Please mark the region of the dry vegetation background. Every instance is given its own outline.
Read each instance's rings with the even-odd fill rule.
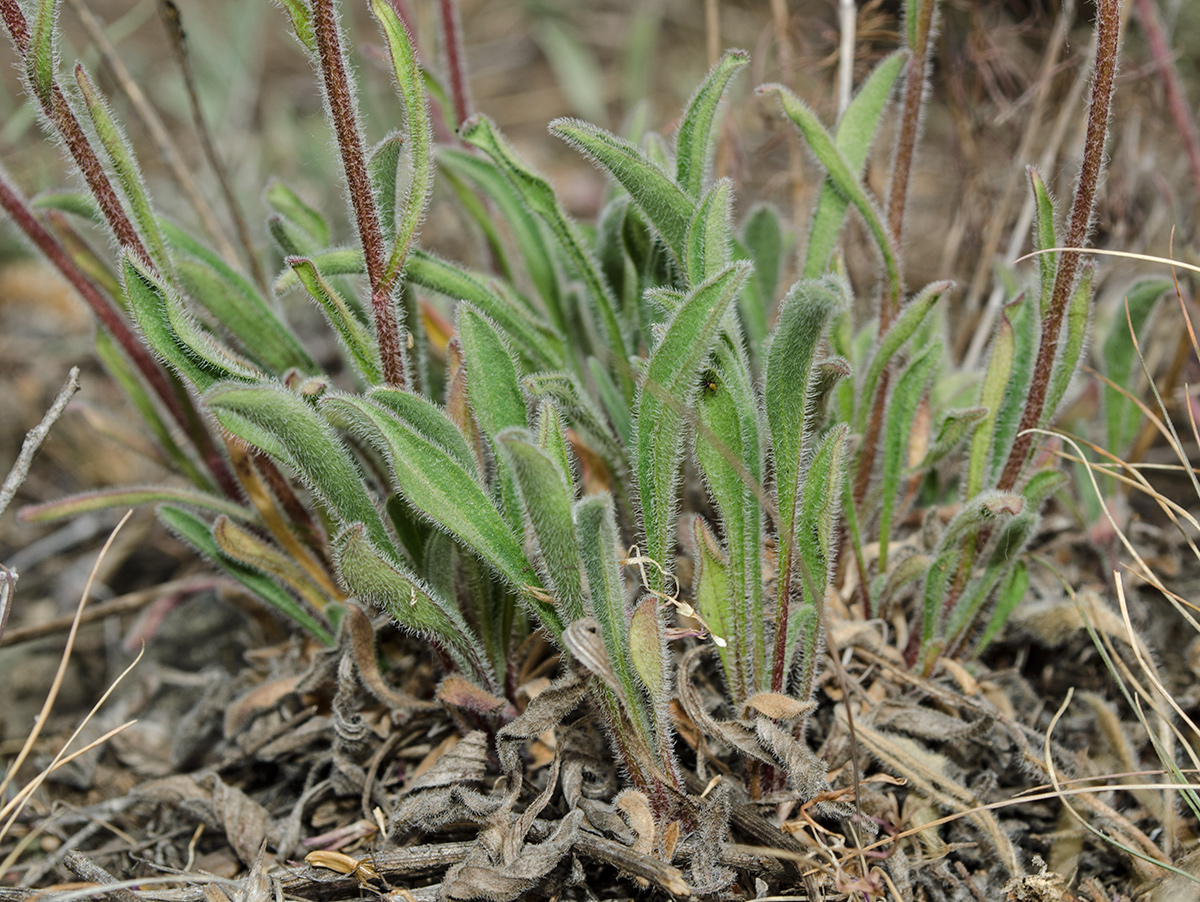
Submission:
[[[559,115],[578,115],[619,131],[634,114],[664,132],[719,50],[740,46],[752,52],[751,69],[732,88],[717,165],[735,180],[742,204],[761,197],[777,203],[801,234],[819,183],[819,170],[773,105],[752,95],[754,84],[782,80],[831,122],[836,107],[837,11],[835,0],[766,3],[688,0],[588,3],[463,0],[461,6],[474,107],[491,115],[524,156],[549,177],[584,222],[600,207],[604,182],[580,157],[546,134],[545,123]],[[1071,91],[1086,63],[1093,8],[1078,2],[1059,41],[1054,29],[1065,12],[1058,0],[945,0],[932,95],[910,195],[906,275],[910,286],[948,277],[959,285],[950,305],[961,356],[991,287],[997,247],[1002,253],[1026,195],[1022,167],[1038,162],[1058,197],[1068,197],[1083,130],[1081,102]],[[117,517],[93,514],[57,529],[15,523],[16,507],[91,487],[167,479],[129,409],[92,355],[92,323],[84,307],[8,228],[0,223],[0,470],[14,458],[25,430],[36,424],[72,364],[83,367],[83,390],[44,448],[20,496],[0,523],[0,559],[21,573],[9,636],[0,650],[0,761],[23,737],[57,663],[62,634],[12,643],[73,608],[97,549]],[[180,2],[208,118],[260,242],[265,243],[258,192],[272,174],[295,186],[349,238],[333,149],[308,63],[288,34],[284,15],[270,2]],[[1133,15],[1126,33],[1096,245],[1165,255],[1174,230],[1175,255],[1195,263],[1200,189],[1143,33]],[[241,604],[206,597],[179,607],[135,597],[128,612],[104,618],[85,629],[60,703],[57,728],[67,728],[121,666],[140,637],[152,637],[150,652],[187,691],[213,659],[235,669],[245,654],[283,636],[275,620]],[[216,190],[190,135],[186,100],[153,1],[89,3],[105,23],[127,66],[180,139],[203,186]],[[191,554],[145,511],[137,512],[103,565],[96,599],[121,597],[198,573]],[[8,45],[0,49],[0,162],[29,193],[64,183],[63,165],[22,100]],[[1083,635],[1063,652],[1002,646],[997,666],[1020,665],[1053,709],[1067,684],[1104,690],[1108,678]],[[1200,3],[1160,0],[1160,8],[1192,111],[1200,106]],[[897,45],[899,3],[859,3],[856,76]],[[448,198],[437,193],[421,241],[452,259],[478,260],[478,241]],[[1174,647],[1167,606],[1142,598],[1136,613],[1183,695],[1196,677],[1188,648]],[[367,133],[377,139],[387,130],[391,92],[380,48],[362,44],[358,55]],[[1068,542],[1058,548],[1063,574],[1103,594],[1106,569],[1116,562],[1098,536],[1092,557]],[[1148,269],[1138,263],[1100,261],[1098,319],[1112,318],[1124,289]],[[107,91],[112,86],[70,2],[61,11],[68,42],[62,55],[85,60]],[[1178,312],[1167,307],[1146,349],[1152,365],[1161,367],[1176,352]],[[172,192],[144,134],[131,127],[153,194],[169,215]],[[864,283],[875,275],[865,242],[851,243],[851,275]],[[1081,421],[1095,413],[1095,388],[1081,375],[1079,400],[1068,414]],[[364,4],[347,3],[353,36],[375,35]],[[435,4],[412,1],[420,35],[435,35]],[[140,735],[147,762],[169,737],[164,721]],[[1050,517],[1051,528],[1074,529],[1066,513]],[[1165,566],[1177,566],[1180,557],[1166,549]],[[886,161],[876,160],[877,192]]]

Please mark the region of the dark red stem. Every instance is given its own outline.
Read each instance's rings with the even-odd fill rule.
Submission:
[[[88,279],[61,245],[37,219],[20,193],[9,181],[4,173],[0,171],[0,206],[43,255],[57,268],[88,305],[102,325],[111,333],[173,418],[189,436],[195,439],[198,434],[208,437],[204,428],[197,430],[195,410],[189,415],[166,374],[132,330],[112,302]],[[201,448],[206,464],[223,491],[231,498],[241,498],[240,492],[223,459],[208,442]]]
[[[1108,125],[1120,44],[1120,0],[1098,0],[1096,55],[1082,163],[1073,201],[1066,239],[1066,248],[1082,248],[1090,230],[1098,185],[1103,172]],[[1048,312],[1044,321],[1032,381],[1017,436],[997,486],[1000,491],[1011,491],[1025,466],[1033,437],[1029,431],[1041,425],[1046,397],[1054,367],[1062,324],[1072,293],[1081,257],[1080,250],[1065,250],[1060,254]]]
[[[347,73],[337,17],[332,0],[316,0],[313,4],[313,26],[324,85],[362,246],[369,281],[378,344],[386,382],[395,387],[405,387],[404,356],[390,283],[385,278],[387,252],[370,183],[363,137],[357,121],[355,96]]]
[[[455,123],[460,127],[470,114],[470,108],[464,58],[462,48],[462,29],[458,6],[455,0],[439,0],[447,66],[451,90],[455,108]]]

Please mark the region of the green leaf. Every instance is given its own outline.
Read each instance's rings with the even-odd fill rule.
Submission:
[[[437,160],[443,170],[471,180],[494,203],[500,217],[508,226],[524,263],[529,278],[542,300],[554,326],[561,333],[568,329],[559,277],[555,268],[554,256],[538,223],[513,186],[496,164],[485,158],[453,148],[439,148]],[[491,210],[488,216],[496,216],[496,210]]]
[[[590,394],[573,374],[558,372],[537,372],[525,377],[523,381],[528,392],[534,397],[551,399],[571,421],[587,445],[602,455],[614,473],[627,473],[630,469],[627,447],[614,433],[605,416]]]
[[[726,178],[717,182],[700,203],[687,233],[685,263],[689,284],[698,285],[723,270],[731,261],[731,250],[732,182]]]
[[[730,79],[749,63],[750,56],[745,50],[728,50],[711,71],[689,101],[680,122],[675,141],[676,171],[675,181],[686,194],[696,199],[700,198],[714,152],[717,115],[720,104]]]
[[[879,63],[850,102],[838,123],[834,144],[843,156],[851,173],[861,173],[882,117],[887,100],[907,57],[907,51],[900,50],[893,53]],[[849,196],[840,191],[831,176],[823,184],[812,220],[803,271],[804,278],[815,278],[825,270],[834,249],[850,203]]]
[[[312,609],[319,612],[324,610],[327,604],[338,599],[329,597],[312,579],[299,563],[278,546],[224,516],[218,516],[212,526],[212,536],[225,557],[262,573],[280,585],[289,589]]]
[[[75,78],[90,119],[112,167],[124,195],[126,209],[130,212],[151,259],[162,273],[172,273],[172,263],[147,194],[142,176],[132,149],[114,120],[106,100],[91,81],[81,64],[75,64]]]
[[[1085,263],[1080,272],[1079,279],[1071,295],[1066,314],[1066,332],[1061,351],[1054,363],[1051,381],[1042,413],[1042,425],[1048,424],[1056,414],[1075,374],[1088,336],[1095,269],[1094,263]]]
[[[554,73],[554,80],[571,107],[587,118],[602,119],[607,115],[605,96],[606,92],[604,74],[589,43],[578,40],[551,15],[539,15],[535,21],[533,35]]]
[[[1135,383],[1134,375],[1138,360],[1135,348],[1135,337],[1140,341],[1147,322],[1159,300],[1172,286],[1168,281],[1155,279],[1139,281],[1126,292],[1124,307],[1119,308],[1102,346],[1101,355],[1104,362],[1105,374],[1115,385],[1131,389]],[[1107,441],[1106,448],[1119,455],[1124,454],[1135,437],[1142,418],[1142,412],[1133,401],[1112,387],[1106,385],[1103,392]]]
[[[916,331],[942,294],[950,288],[952,283],[945,281],[932,283],[924,288],[906,304],[888,330],[881,338],[866,373],[859,395],[863,402],[856,407],[855,431],[861,434],[865,431],[867,418],[883,372],[897,352]]]
[[[251,386],[226,383],[213,386],[202,398],[221,425],[234,435],[261,449],[294,469],[323,505],[337,517],[341,524],[363,523],[374,545],[396,556],[396,552],[379,512],[368,494],[358,467],[325,421],[306,400],[280,385],[266,384]]]
[[[1028,166],[1027,173],[1030,181],[1035,203],[1035,225],[1032,236],[1035,251],[1058,247],[1056,234],[1054,202],[1038,170],[1032,166]],[[1039,271],[1040,293],[1040,309],[1043,319],[1049,309],[1056,277],[1058,261],[1058,253],[1046,253],[1036,256]]]
[[[506,427],[528,425],[525,401],[520,389],[517,368],[500,334],[492,323],[470,304],[463,303],[458,306],[458,329],[467,370],[469,396],[475,416],[484,432],[493,439]]]
[[[55,44],[56,30],[57,0],[38,0],[34,17],[29,49],[25,54],[26,74],[44,109],[48,109],[53,101],[57,55]]]
[[[497,447],[506,458],[517,479],[526,521],[532,528],[540,556],[540,572],[546,577],[545,584],[555,598],[555,607],[564,623],[569,623],[586,616],[579,549],[572,513],[571,487],[567,474],[563,473],[552,456],[538,446],[529,430],[511,427],[498,435]]]
[[[778,211],[770,204],[759,204],[752,209],[743,226],[742,239],[748,256],[754,263],[759,298],[764,308],[769,307],[775,299],[786,253],[784,232]]]
[[[307,376],[319,372],[319,368],[291,330],[249,282],[208,249],[175,227],[164,223],[164,231],[171,246],[191,256],[176,259],[176,270],[181,283],[191,297],[211,313],[217,323],[236,337],[249,354],[273,372],[281,375],[292,367]]]
[[[632,444],[633,434],[632,413],[628,404],[615,385],[600,361],[591,356],[588,360],[589,371],[596,386],[598,396],[611,423],[623,442],[627,445]]]
[[[329,247],[331,240],[330,228],[324,217],[316,210],[309,205],[291,188],[281,181],[273,180],[268,186],[264,196],[265,200],[273,208],[303,235],[304,243],[299,248],[299,253],[306,255],[322,251]]]
[[[400,210],[393,247],[386,265],[384,280],[388,282],[399,277],[403,271],[411,248],[426,211],[432,186],[433,165],[432,148],[432,128],[422,75],[411,37],[396,11],[387,0],[371,0],[371,8],[383,31],[386,39],[399,93],[403,102],[410,164],[409,180]]]
[[[555,238],[563,255],[583,282],[590,300],[599,317],[608,342],[606,362],[622,380],[622,388],[628,398],[632,395],[632,385],[624,365],[630,354],[617,317],[618,303],[600,275],[595,261],[585,247],[577,228],[563,210],[552,187],[542,178],[534,173],[520,160],[489,118],[477,114],[469,118],[460,128],[460,138],[485,152],[497,165],[531,211],[543,221]]]
[[[618,536],[612,498],[608,493],[585,497],[572,506],[579,544],[579,552],[586,572],[592,615],[600,625],[600,630],[609,658],[623,690],[625,707],[644,739],[649,743],[653,734],[650,717],[645,710],[643,690],[634,666],[629,643],[629,614],[626,604],[626,593],[617,553]]]
[[[752,659],[747,646],[737,644],[739,595],[730,582],[729,565],[715,536],[702,518],[698,516],[692,519],[692,540],[695,551],[693,589],[695,607],[708,625],[713,634],[726,639],[726,646],[717,646],[729,695],[738,707],[752,695],[754,682],[746,670]],[[746,634],[744,623],[740,633]]]
[[[892,521],[900,493],[900,480],[906,451],[910,442],[918,406],[928,390],[942,355],[941,341],[936,341],[923,349],[900,375],[887,407],[882,466],[882,493],[879,530],[879,571],[887,571],[889,542],[892,536]]]
[[[800,648],[797,664],[792,670],[797,687],[793,692],[798,698],[808,698],[814,689],[820,650],[820,619],[817,615],[817,606],[824,605],[826,590],[831,580],[836,551],[835,545],[842,486],[845,481],[846,449],[849,426],[841,424],[827,433],[815,451],[804,478],[795,538],[800,560],[806,605],[810,609],[788,619],[788,649],[795,649],[798,631],[803,630],[805,644]],[[792,659],[798,657],[793,650]]]
[[[936,437],[919,463],[905,471],[905,477],[928,471],[936,464],[952,452],[971,435],[978,426],[988,415],[989,411],[984,406],[975,408],[947,410],[938,427]]]
[[[286,261],[320,309],[338,337],[340,343],[347,353],[359,377],[368,385],[377,385],[383,383],[382,370],[375,341],[364,325],[357,319],[340,293],[324,276],[312,260],[301,257],[289,257]]]
[[[1002,310],[991,345],[992,351],[981,388],[980,403],[988,412],[980,421],[973,435],[969,458],[965,496],[970,498],[976,495],[983,487],[996,420],[1011,373],[1015,351],[1015,334],[1007,312]]]
[[[162,505],[157,512],[159,519],[174,533],[224,570],[255,595],[307,630],[326,646],[333,646],[334,640],[327,628],[319,622],[273,579],[262,572],[224,554],[213,537],[211,529],[207,523],[189,512],[169,505]]]
[[[23,522],[47,522],[98,510],[135,507],[145,504],[169,503],[175,505],[185,505],[247,522],[256,522],[257,518],[252,511],[220,496],[187,488],[163,485],[110,488],[77,494],[49,502],[21,507],[18,518]]]
[[[368,164],[369,175],[384,238],[389,241],[395,240],[396,234],[396,216],[397,180],[404,140],[400,134],[392,133],[386,137],[372,150]]]
[[[855,206],[876,242],[884,264],[890,291],[899,296],[901,284],[896,252],[878,210],[855,173],[856,167],[852,166],[811,109],[785,86],[769,83],[758,88],[757,93],[775,93],[779,98],[785,113],[801,131],[813,152],[824,167],[837,190]]]
[[[494,448],[501,430],[511,427],[525,427],[527,423],[526,405],[518,381],[517,368],[500,335],[491,323],[469,304],[463,303],[458,306],[458,329],[466,370],[469,405],[479,426]],[[521,528],[521,511],[513,474],[503,457],[497,460],[497,486],[502,508],[511,527],[519,532]]]
[[[295,35],[304,47],[313,55],[317,54],[317,46],[311,20],[311,12],[305,0],[280,0],[281,4],[290,17]]]
[[[775,331],[767,356],[765,379],[765,406],[773,451],[778,509],[777,535],[780,555],[780,574],[790,573],[795,536],[798,530],[796,518],[804,471],[806,415],[813,378],[813,364],[819,345],[842,298],[842,285],[831,276],[817,280],[796,282],[782,302]],[[787,604],[789,577],[780,580],[780,604]]]
[[[434,590],[426,583],[373,546],[362,526],[354,525],[342,531],[333,541],[338,574],[349,592],[384,609],[403,627],[433,639],[443,646],[462,670],[492,691],[499,685],[493,672],[482,653],[482,644],[466,624],[456,606]]]
[[[686,239],[689,226],[695,213],[696,202],[690,198],[634,145],[597,126],[574,119],[556,119],[550,123],[549,130],[587,156],[600,166],[622,185],[658,232],[681,267],[686,257]]]
[[[645,554],[669,572],[675,538],[678,485],[683,450],[684,414],[692,408],[701,371],[719,336],[721,324],[729,305],[749,276],[750,264],[742,263],[732,265],[712,279],[696,287],[669,320],[663,336],[651,354],[637,401],[636,472],[646,545]],[[649,572],[651,589],[665,591],[665,576],[652,568]]]
[[[751,383],[745,354],[724,340],[716,347],[714,368],[705,374],[696,405],[699,423],[694,448],[704,479],[718,511],[728,553],[728,571],[723,577],[730,587],[719,629],[711,620],[709,626],[726,641],[736,657],[736,673],[730,673],[743,696],[765,688],[765,657],[761,560],[762,518],[758,495],[763,479],[763,456],[759,404]]]
[[[367,397],[396,414],[426,439],[450,455],[466,471],[474,477],[478,476],[477,463],[466,438],[455,423],[443,409],[422,396],[410,392],[384,387],[377,387],[369,392]]]
[[[633,665],[655,705],[665,700],[667,691],[666,660],[668,654],[661,609],[657,598],[645,595],[643,601],[634,609],[629,628],[629,647]]]
[[[1024,561],[1018,560],[1006,576],[997,593],[997,599],[988,623],[975,648],[974,657],[978,657],[999,633],[1013,612],[1026,595],[1030,582],[1028,569]]]
[[[256,381],[265,377],[263,373],[222,345],[202,329],[174,292],[166,287],[126,250],[122,256],[123,286],[132,314],[148,344],[185,378],[202,391],[220,380]]]
[[[537,578],[521,547],[520,542],[474,477],[452,456],[392,412],[366,399],[341,393],[328,393],[321,401],[322,410],[347,420],[355,431],[361,434],[388,456],[395,486],[415,509],[437,526],[450,533],[528,598],[545,626],[556,636],[561,633],[563,625],[553,607],[525,591],[527,587],[539,588]]]
[[[211,477],[177,442],[171,429],[164,418],[158,402],[147,389],[139,373],[131,364],[122,349],[103,326],[97,324],[95,341],[97,353],[104,366],[121,387],[134,406],[140,419],[151,431],[158,446],[170,461],[196,486],[202,489],[216,490]]]

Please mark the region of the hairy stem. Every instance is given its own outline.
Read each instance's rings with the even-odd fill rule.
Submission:
[[[83,176],[119,243],[128,248],[144,263],[153,269],[153,264],[132,223],[126,214],[101,162],[96,154],[56,79],[46,94],[34,91],[47,117],[58,131],[67,149]],[[0,15],[22,60],[27,63],[31,46],[31,37],[27,21],[16,0],[0,0]]]
[[[354,92],[347,72],[333,0],[316,0],[313,4],[313,23],[321,72],[361,242],[370,286],[376,333],[385,380],[390,386],[404,388],[404,356],[392,293],[385,277],[386,255],[385,243],[370,182],[363,139],[357,120]]]
[[[932,29],[937,0],[920,0],[907,68],[905,91],[901,121],[893,162],[888,202],[887,226],[895,247],[900,249],[907,193],[923,109],[923,98],[929,62]],[[880,335],[884,333],[900,309],[900,284],[889,286],[889,292],[881,305],[880,318]]]
[[[462,29],[457,1],[453,0],[439,0],[447,67],[451,90],[455,108],[455,122],[459,127],[471,114],[465,63],[462,50]]]
[[[66,251],[33,214],[26,201],[4,173],[0,171],[0,206],[17,226],[73,287],[117,342],[172,417],[196,444],[219,487],[231,498],[240,498],[240,492],[223,459],[207,439],[209,433],[203,428],[196,428],[199,418],[194,409],[189,411],[167,376],[109,298],[104,295],[85,275]]]
[[[1031,385],[1016,438],[997,486],[1002,491],[1010,491],[1018,480],[1028,457],[1032,439],[1030,430],[1040,425],[1057,352],[1062,323],[1071,297],[1082,254],[1080,250],[1087,238],[1094,211],[1095,199],[1105,160],[1105,150],[1120,40],[1120,0],[1098,0],[1096,55],[1082,163],[1071,210],[1065,246],[1072,249],[1061,252],[1048,311],[1044,321]]]

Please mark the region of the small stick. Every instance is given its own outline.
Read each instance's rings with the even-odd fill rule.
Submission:
[[[79,367],[71,367],[67,381],[60,390],[51,406],[39,424],[27,433],[16,461],[0,488],[0,513],[3,513],[11,502],[16,492],[26,479],[34,457],[40,447],[74,395],[79,389]]]

